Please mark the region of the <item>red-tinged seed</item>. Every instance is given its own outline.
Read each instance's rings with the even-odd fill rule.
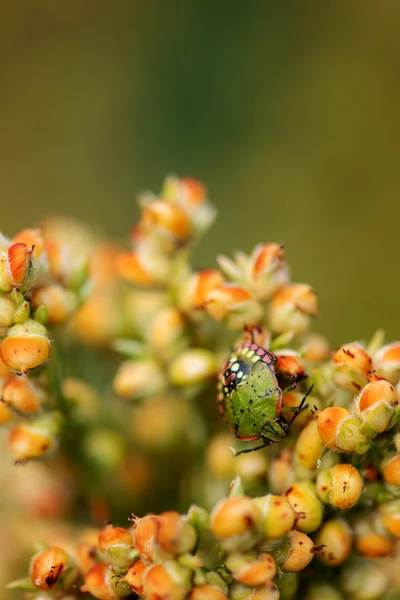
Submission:
[[[29,248],[25,243],[18,242],[11,245],[8,250],[8,256],[9,266],[13,283],[14,286],[18,288],[23,284],[27,277],[31,268],[33,248]]]
[[[80,588],[82,592],[91,594],[95,598],[99,600],[118,600],[120,597],[112,588],[110,584],[109,579],[115,575],[113,573],[105,563],[98,563],[91,568],[86,574],[84,578],[84,583]]]
[[[96,563],[96,546],[88,542],[83,542],[76,547],[75,553],[78,565],[80,571],[84,576]]]
[[[9,451],[17,463],[42,456],[50,450],[54,443],[53,437],[49,433],[39,428],[35,429],[35,424],[23,423],[16,426],[9,433],[8,443]]]
[[[397,397],[395,389],[391,383],[385,379],[377,376],[374,374],[370,376],[371,381],[362,391],[359,398],[358,404],[360,412],[366,410],[377,403],[382,401],[392,406],[397,405]]]
[[[49,591],[55,588],[59,582],[70,560],[68,554],[62,548],[56,547],[51,547],[44,551],[39,553],[33,557],[30,568],[30,573],[32,582],[37,589]]]
[[[125,280],[138,285],[149,286],[153,285],[155,281],[153,276],[142,263],[138,254],[134,252],[123,252],[116,256],[116,269],[121,278]]]
[[[111,546],[116,545],[131,545],[133,542],[133,538],[131,532],[121,527],[115,527],[111,524],[105,524],[102,528],[99,534],[98,539],[98,546],[100,551],[104,551]]]
[[[217,504],[211,515],[211,528],[214,534],[220,538],[226,538],[242,534],[251,530],[257,526],[260,517],[259,510],[252,498],[245,496],[239,496],[228,498],[221,501]]]
[[[363,556],[370,558],[376,558],[390,556],[394,552],[397,541],[382,534],[376,533],[372,533],[359,537],[356,541],[356,546],[357,552]]]
[[[40,408],[41,404],[40,395],[30,380],[25,376],[21,376],[9,380],[4,384],[2,398],[4,403],[20,412],[28,414],[37,412]]]
[[[152,561],[154,558],[156,544],[155,539],[156,533],[158,529],[160,520],[158,516],[154,515],[148,515],[144,517],[136,520],[132,531],[134,544],[141,558],[146,561]]]
[[[336,442],[337,430],[339,426],[345,418],[352,414],[345,408],[333,406],[317,412],[317,419],[318,431],[323,442],[328,447],[335,448],[337,444]]]
[[[134,592],[143,598],[144,593],[143,588],[143,575],[148,565],[140,561],[136,561],[128,570],[124,578]]]
[[[348,365],[366,375],[368,372],[372,371],[372,360],[368,353],[359,345],[355,343],[350,343],[342,346],[332,355],[332,362],[335,364],[343,364]]]
[[[159,514],[159,526],[156,535],[156,543],[166,552],[174,555],[191,551],[196,543],[196,534],[192,526],[176,511],[167,511]]]
[[[189,596],[189,600],[227,600],[227,596],[220,587],[210,584],[202,584],[193,587]]]
[[[183,600],[186,598],[191,586],[190,583],[190,573],[175,563],[166,563],[150,566],[145,572],[143,578],[144,597],[148,600],[160,600],[161,597],[164,600]]]
[[[317,551],[312,540],[305,534],[299,531],[293,530],[288,533],[291,545],[287,555],[281,566],[282,570],[286,572],[297,572],[303,570],[312,560],[316,551]]]

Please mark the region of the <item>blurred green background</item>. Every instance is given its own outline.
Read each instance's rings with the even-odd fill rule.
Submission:
[[[285,242],[294,280],[310,282],[319,291],[321,310],[319,329],[330,336],[333,344],[369,336],[382,326],[390,339],[400,338],[399,293],[400,90],[400,3],[389,1],[268,2],[155,0],[137,1],[30,0],[3,4],[0,26],[0,168],[1,228],[8,235],[50,213],[67,213],[121,238],[138,216],[134,195],[145,187],[158,191],[165,173],[197,176],[207,183],[211,198],[219,210],[219,219],[197,253],[198,266],[215,265],[215,254],[241,248],[248,251],[259,241]]]

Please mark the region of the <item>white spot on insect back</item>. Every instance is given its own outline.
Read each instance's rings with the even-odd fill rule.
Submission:
[[[238,362],[234,363],[231,367],[231,371],[235,372],[239,370],[239,363]]]
[[[237,374],[237,378],[241,379],[243,376],[243,371],[239,371]]]

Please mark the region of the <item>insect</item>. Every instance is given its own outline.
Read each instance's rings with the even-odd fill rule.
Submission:
[[[218,380],[218,394],[217,398],[220,411],[237,438],[243,441],[251,441],[261,439],[264,443],[259,446],[237,452],[236,455],[261,449],[281,440],[286,436],[291,425],[298,414],[307,407],[305,401],[312,388],[309,389],[298,407],[282,407],[282,395],[286,390],[282,391],[279,385],[275,369],[277,358],[272,352],[263,348],[256,343],[254,337],[254,328],[247,328],[246,332],[251,334],[245,340],[234,348],[227,362],[219,373]],[[294,412],[293,417],[287,422],[282,415],[285,410]],[[293,389],[295,385],[290,385],[286,391]]]

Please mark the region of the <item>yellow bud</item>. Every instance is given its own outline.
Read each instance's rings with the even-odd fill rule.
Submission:
[[[189,570],[185,569],[173,561],[167,561],[167,562],[150,566],[144,573],[143,580],[144,597],[148,600],[157,600],[161,597],[165,600],[185,600],[191,588],[191,581],[190,583],[191,574]]]
[[[276,565],[272,556],[268,553],[261,553],[258,555],[255,553],[244,554],[239,552],[233,552],[227,556],[225,563],[227,567],[231,572],[234,578],[241,583],[254,587],[260,586],[273,579],[276,575]]]
[[[385,378],[394,385],[398,384],[400,377],[400,342],[397,341],[380,348],[374,356],[374,367],[378,375]]]
[[[295,447],[294,456],[294,460],[295,466],[312,471],[315,469],[323,451],[323,443],[318,432],[318,424],[316,420],[312,420],[307,423],[298,436]]]
[[[288,537],[290,542],[290,546],[286,557],[280,566],[284,572],[296,572],[301,571],[311,562],[317,549],[314,545],[313,541],[305,534],[299,531],[293,530],[288,533]]]
[[[332,355],[332,363],[334,368],[332,377],[336,385],[342,389],[354,392],[360,390],[368,381],[367,375],[372,369],[372,359],[362,346],[357,343],[350,343],[342,346]]]
[[[53,449],[56,441],[55,437],[58,429],[58,415],[47,414],[46,416],[34,421],[25,422],[15,426],[10,432],[8,442],[9,449],[11,454],[17,463],[42,456]]]
[[[19,412],[28,414],[37,412],[41,406],[41,395],[39,391],[35,386],[32,381],[25,376],[21,376],[9,380],[4,384],[2,398],[3,402]]]
[[[348,524],[343,519],[333,519],[325,522],[317,534],[316,541],[318,545],[324,546],[318,556],[319,559],[328,566],[336,566],[343,563],[348,557],[351,551],[352,541],[352,533]]]
[[[0,296],[0,328],[9,327],[13,324],[14,317],[15,311],[15,304],[8,298],[4,296]]]
[[[308,533],[316,530],[321,525],[323,518],[323,507],[316,495],[312,484],[305,482],[297,482],[286,493],[286,497],[288,501],[297,515],[296,526],[298,530]]]
[[[191,591],[189,596],[189,600],[227,600],[227,596],[219,586],[208,584],[199,584],[201,585],[194,586]]]
[[[169,370],[169,374],[171,381],[174,385],[182,386],[198,384],[206,381],[217,373],[219,368],[216,356],[213,352],[199,348],[192,348],[184,352],[172,361]]]
[[[254,501],[261,511],[261,528],[264,534],[268,539],[275,540],[280,539],[291,530],[295,523],[296,519],[296,514],[286,497],[269,494],[267,496],[255,498]]]
[[[104,563],[97,563],[84,575],[84,583],[80,588],[82,592],[91,594],[95,598],[99,600],[118,600],[119,596],[113,588],[112,583],[112,578],[115,576],[112,570]]]
[[[120,398],[129,399],[134,399],[145,396],[150,396],[158,393],[163,390],[166,384],[165,377],[162,370],[156,362],[149,359],[147,360],[144,359],[135,361],[131,360],[122,362],[115,376],[113,384],[114,390]]]
[[[283,333],[287,331],[292,331],[297,334],[304,333],[307,331],[310,325],[310,318],[315,318],[317,315],[317,298],[314,290],[305,284],[292,284],[277,293],[273,298],[269,311],[270,328],[276,333]]]
[[[23,324],[18,324],[9,329],[8,334],[3,340],[0,346],[0,355],[5,364],[11,369],[23,374],[28,370],[42,365],[48,358],[50,353],[50,344],[45,327],[36,321],[32,320],[28,320]]]

